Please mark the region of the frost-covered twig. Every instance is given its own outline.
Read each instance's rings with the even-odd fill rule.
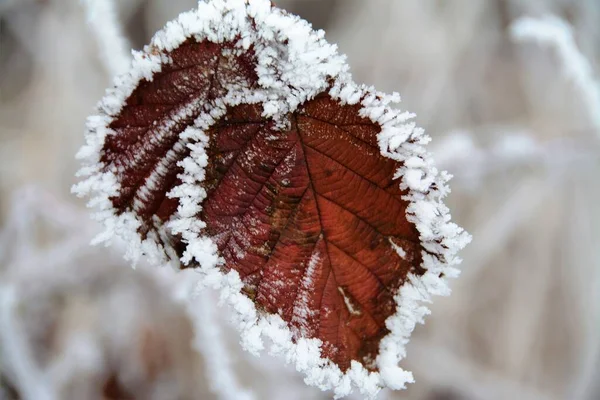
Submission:
[[[50,273],[68,260],[75,256],[91,252],[88,247],[89,237],[97,227],[83,216],[81,211],[74,207],[58,200],[48,193],[35,186],[29,186],[17,190],[13,193],[9,202],[8,219],[4,227],[0,232],[0,261],[2,265],[0,272],[10,274],[14,272],[21,276],[27,275],[25,271],[36,270],[43,264]],[[39,218],[54,229],[70,232],[80,232],[55,245],[42,249],[37,247],[35,230],[39,223]]]
[[[255,397],[253,393],[243,388],[238,381],[232,364],[231,355],[224,340],[222,331],[218,320],[215,315],[215,308],[217,304],[207,291],[209,289],[199,290],[197,300],[193,302],[193,311],[190,306],[190,311],[195,313],[194,323],[196,335],[194,343],[195,347],[202,353],[207,361],[207,377],[211,390],[223,400],[254,400]]]
[[[33,187],[18,191],[8,209],[8,223],[1,235],[9,251],[0,262],[8,267],[0,273],[0,282],[10,289],[16,302],[1,301],[0,348],[3,373],[20,393],[24,385],[30,391],[36,389],[19,377],[25,375],[51,386],[55,396],[47,398],[33,394],[24,399],[44,400],[62,398],[68,393],[74,398],[88,398],[103,387],[107,374],[116,374],[118,380],[132,390],[165,390],[155,398],[179,398],[178,394],[195,392],[205,384],[196,373],[199,360],[191,344],[191,325],[177,323],[165,329],[157,319],[162,317],[177,321],[189,321],[182,305],[173,305],[165,295],[174,287],[174,282],[166,281],[161,285],[148,284],[152,273],[135,272],[135,285],[123,284],[123,278],[132,277],[133,273],[119,264],[121,257],[111,257],[116,252],[90,247],[89,243],[97,226],[82,215],[83,210],[59,200],[39,188]],[[31,250],[28,254],[14,251],[14,242],[26,242]],[[46,361],[38,366],[29,361],[31,354]],[[144,308],[149,301],[168,307],[162,310],[151,307]],[[52,334],[52,341],[40,343],[37,337]],[[174,358],[161,365],[164,351]],[[106,315],[111,317],[111,324],[104,330]],[[138,379],[134,384],[127,380],[133,376]],[[39,241],[39,230],[46,233]],[[46,386],[35,390],[47,392]],[[21,360],[21,364],[13,362],[13,358]],[[135,335],[142,335],[141,344]],[[6,292],[0,286],[0,295]],[[21,340],[15,347],[15,338]],[[57,298],[64,300],[55,304]],[[38,379],[41,374],[45,381]]]
[[[116,9],[113,0],[80,0],[85,9],[87,21],[96,39],[101,59],[108,73],[113,77],[125,72],[129,66],[131,61],[131,57],[129,53],[130,45],[123,35]]]
[[[33,218],[33,213],[30,212],[30,206],[35,198],[31,190],[27,188],[16,191],[11,197],[9,201],[10,205],[8,217],[4,229],[0,230],[0,260],[3,264],[7,264],[4,258],[9,251],[21,255],[31,254],[32,238],[27,230]],[[10,237],[17,238],[9,250],[8,245]]]
[[[6,366],[10,366],[10,370],[19,386],[20,391],[25,400],[52,400],[57,398],[54,393],[54,390],[45,377],[38,368],[27,344],[25,333],[20,329],[19,325],[15,319],[14,315],[18,302],[17,296],[13,287],[3,284],[0,288],[0,352],[2,355],[2,361]]]
[[[466,357],[462,357],[445,347],[414,338],[409,348],[414,355],[413,361],[420,365],[418,369],[423,375],[425,379],[444,384],[457,390],[462,396],[458,398],[497,400],[511,399],[528,400],[548,400],[553,399],[535,388],[483,368],[479,364],[471,363]],[[425,360],[436,360],[435,369]]]
[[[567,257],[572,257],[585,264],[586,268],[578,271],[571,283],[573,292],[579,294],[572,299],[582,314],[582,324],[585,328],[586,333],[579,342],[581,355],[579,362],[574,366],[575,376],[568,390],[573,399],[596,399],[600,390],[600,383],[598,379],[600,368],[600,257],[598,250],[598,239],[600,230],[598,222],[600,219],[594,211],[600,199],[600,191],[597,185],[576,188],[572,194],[570,206],[572,210],[580,210],[574,213],[569,212],[569,217],[572,221],[571,228],[572,242]],[[595,181],[597,169],[583,172]]]
[[[481,242],[471,249],[471,254],[467,253],[471,267],[465,270],[463,274],[463,279],[470,277],[476,277],[478,271],[487,266],[489,261],[515,233],[528,221],[527,217],[539,206],[553,187],[533,178],[523,181],[505,201],[501,207],[483,224],[476,233]]]
[[[513,22],[510,29],[512,40],[521,43],[533,42],[550,49],[555,53],[561,66],[564,78],[573,84],[578,92],[585,107],[591,124],[600,133],[600,86],[594,76],[592,67],[587,59],[579,49],[576,43],[572,27],[562,19],[550,15],[542,18],[523,17]]]
[[[435,141],[433,145],[433,151],[440,167],[453,171],[454,181],[458,184],[466,187],[471,191],[479,190],[483,184],[495,175],[501,176],[511,170],[526,168],[531,168],[553,174],[567,174],[578,168],[586,168],[600,160],[600,148],[597,141],[585,136],[580,132],[570,132],[570,137],[562,137],[542,142],[536,139],[537,135],[533,132],[512,126],[479,127],[470,131],[464,130],[458,130],[447,133],[444,137]],[[491,142],[484,147],[475,142],[477,137],[494,135]]]

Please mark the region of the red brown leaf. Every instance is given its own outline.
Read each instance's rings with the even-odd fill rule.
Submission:
[[[438,173],[423,146],[429,139],[408,120],[413,116],[390,107],[398,99],[352,83],[344,58],[324,40],[322,32],[314,32],[306,22],[273,7],[268,0],[212,0],[166,26],[143,52],[136,55],[131,72],[120,78],[100,104],[98,114],[88,119],[87,144],[79,154],[88,160],[80,174],[89,176],[74,189],[80,194],[90,195],[107,230],[104,239],[116,234],[130,242],[128,255],[134,259],[145,253],[158,263],[171,262],[182,268],[196,268],[203,284],[222,289],[222,297],[234,308],[244,347],[254,352],[264,348],[263,337],[272,341],[271,352],[282,354],[307,376],[307,382],[344,397],[355,387],[372,397],[383,387],[400,388],[413,377],[399,367],[409,335],[428,310],[418,304],[434,294],[448,294],[443,278],[455,275],[456,252],[470,240],[466,232],[449,221],[448,209],[440,202],[447,192],[447,175]]]
[[[231,109],[210,132],[209,165],[206,181],[208,196],[204,202],[201,218],[207,222],[207,233],[214,238],[225,261],[224,268],[237,270],[244,283],[246,292],[260,308],[270,313],[277,313],[292,326],[296,336],[322,339],[324,345],[324,354],[344,370],[348,369],[352,359],[371,367],[377,354],[379,340],[388,333],[384,322],[395,310],[393,295],[405,280],[408,272],[419,272],[421,247],[417,230],[406,218],[406,202],[400,197],[404,194],[392,178],[399,164],[381,155],[377,142],[378,126],[358,115],[359,106],[342,106],[325,93],[305,104],[293,115],[291,129],[282,132],[274,130],[272,122],[259,118],[260,106],[241,106]],[[390,244],[390,240],[401,246],[408,254],[402,259]]]

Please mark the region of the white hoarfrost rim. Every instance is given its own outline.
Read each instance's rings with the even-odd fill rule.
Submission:
[[[125,239],[129,246],[126,257],[134,262],[143,254],[156,264],[179,263],[175,250],[162,246],[161,235],[180,234],[188,244],[181,263],[198,262],[199,286],[209,286],[220,289],[221,299],[233,308],[243,347],[256,355],[266,347],[270,354],[280,355],[305,375],[305,382],[325,390],[333,390],[336,397],[346,396],[356,388],[367,397],[373,397],[384,387],[400,389],[413,380],[411,373],[403,370],[398,364],[405,356],[405,346],[415,326],[429,311],[422,303],[431,301],[431,296],[450,294],[444,278],[457,276],[458,272],[453,266],[461,261],[455,254],[470,241],[469,235],[450,221],[450,215],[442,200],[449,191],[446,185],[449,175],[438,172],[424,146],[430,140],[411,120],[415,115],[393,109],[391,105],[400,101],[397,94],[389,96],[353,83],[344,56],[338,55],[336,47],[325,42],[323,31],[314,32],[306,21],[272,7],[269,0],[214,0],[200,3],[198,9],[182,14],[154,36],[150,45],[141,52],[136,52],[129,72],[117,78],[98,106],[98,114],[88,118],[85,144],[77,155],[85,162],[78,175],[85,178],[72,189],[78,195],[91,197],[89,205],[97,209],[96,218],[104,223],[105,231],[97,241],[108,241],[115,236]],[[321,357],[320,340],[302,338],[293,343],[292,333],[280,316],[259,312],[251,299],[242,293],[242,282],[237,271],[222,273],[220,266],[223,262],[212,239],[198,235],[205,223],[197,218],[206,194],[201,185],[208,160],[205,150],[208,140],[204,132],[224,114],[227,107],[245,102],[263,105],[264,117],[272,118],[281,126],[285,125],[285,115],[296,110],[302,103],[327,90],[332,97],[344,104],[362,104],[360,114],[382,127],[378,139],[381,154],[404,164],[395,175],[402,189],[407,189],[407,218],[416,225],[421,240],[424,276],[410,275],[395,296],[396,312],[385,321],[390,333],[381,340],[376,362],[379,372],[370,372],[355,360],[345,374],[330,360]],[[245,87],[231,88],[225,97],[205,105],[203,113],[183,132],[175,150],[188,146],[191,154],[180,163],[184,171],[180,177],[182,184],[171,191],[168,196],[179,198],[178,211],[167,224],[159,225],[143,241],[137,231],[141,223],[134,212],[116,213],[110,200],[120,189],[117,170],[106,170],[100,159],[106,136],[115,133],[109,127],[141,80],[149,80],[171,61],[167,54],[191,37],[214,42],[236,41],[236,48],[242,52],[252,47],[256,55],[259,89],[250,93]]]

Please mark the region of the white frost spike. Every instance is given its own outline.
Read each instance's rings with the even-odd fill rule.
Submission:
[[[414,379],[398,365],[406,353],[405,346],[413,329],[430,311],[420,303],[429,301],[432,295],[449,293],[443,277],[456,276],[457,253],[470,239],[468,234],[450,221],[448,210],[441,201],[448,192],[446,174],[438,172],[423,145],[431,140],[411,120],[415,115],[390,108],[400,100],[398,94],[387,95],[352,82],[344,56],[337,54],[336,47],[326,42],[322,31],[314,32],[307,22],[271,6],[270,0],[213,0],[199,3],[198,9],[183,14],[155,35],[150,45],[135,55],[129,72],[115,79],[115,87],[109,90],[98,106],[98,115],[88,118],[86,144],[78,155],[86,161],[79,175],[88,177],[73,189],[77,194],[91,196],[91,203],[101,210],[96,216],[105,223],[106,239],[118,234],[129,242],[128,256],[134,260],[143,255],[149,256],[157,265],[168,262],[197,263],[201,286],[219,289],[220,299],[234,310],[234,320],[241,334],[243,347],[254,354],[266,348],[269,353],[279,355],[305,375],[305,381],[324,390],[333,390],[335,398],[346,396],[355,390],[372,399],[384,386],[399,390]],[[281,317],[259,311],[252,300],[242,292],[242,282],[237,271],[222,272],[223,259],[219,255],[214,240],[201,234],[206,223],[198,218],[206,192],[201,186],[208,163],[205,147],[209,141],[205,131],[224,115],[228,107],[245,103],[262,105],[263,116],[272,118],[278,128],[285,128],[291,123],[288,115],[308,100],[325,91],[341,104],[361,104],[359,114],[381,127],[378,139],[381,155],[404,164],[394,175],[401,189],[406,189],[407,219],[415,225],[420,235],[424,276],[410,275],[394,297],[397,312],[385,321],[390,333],[381,340],[375,364],[379,372],[371,372],[355,360],[344,374],[332,361],[321,357],[321,340],[296,337]],[[190,104],[179,111],[182,118],[193,108],[201,108],[202,113],[180,136],[180,142],[168,157],[174,157],[176,152],[189,149],[189,156],[177,164],[184,169],[179,178],[182,183],[167,195],[178,200],[178,210],[165,225],[158,225],[142,241],[136,229],[142,224],[133,210],[119,214],[114,210],[110,198],[120,191],[119,169],[109,170],[100,161],[106,137],[116,133],[108,127],[118,115],[134,89],[144,80],[149,80],[172,61],[167,54],[189,38],[219,43],[235,41],[234,54],[240,54],[252,48],[257,63],[258,87],[250,89],[242,81],[227,84],[227,95],[204,104]],[[137,195],[139,208],[165,172],[166,165],[159,163]],[[173,249],[164,248],[160,238],[178,234],[187,245],[181,260],[175,260]],[[294,310],[294,317],[305,321],[308,310]],[[308,270],[320,261],[316,251],[309,261]],[[406,252],[390,240],[390,246],[402,256]],[[309,288],[311,276],[308,272],[303,285]],[[354,310],[351,300],[344,296],[349,310]],[[165,135],[172,125],[166,124],[162,128]]]
[[[394,242],[392,238],[387,238],[394,249],[402,259],[406,259],[406,253],[404,249],[400,246]]]

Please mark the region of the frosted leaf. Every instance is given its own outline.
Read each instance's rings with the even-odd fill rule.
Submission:
[[[105,239],[115,234],[128,239],[130,259],[148,255],[158,263],[168,262],[179,268],[197,268],[203,285],[220,289],[221,299],[233,308],[244,348],[256,354],[265,348],[271,353],[280,354],[306,376],[306,382],[341,397],[356,389],[371,398],[383,387],[400,388],[413,377],[399,367],[408,335],[429,311],[418,303],[429,300],[429,294],[448,294],[443,275],[458,260],[454,254],[468,242],[470,236],[449,221],[448,210],[440,201],[447,192],[445,174],[439,174],[422,145],[430,139],[410,120],[414,115],[390,107],[400,99],[353,83],[343,56],[306,22],[271,6],[269,1],[213,0],[169,23],[134,60],[131,71],[120,78],[99,105],[98,115],[89,118],[86,148],[79,153],[86,159],[82,175],[89,176],[74,189],[99,207],[106,229]]]

